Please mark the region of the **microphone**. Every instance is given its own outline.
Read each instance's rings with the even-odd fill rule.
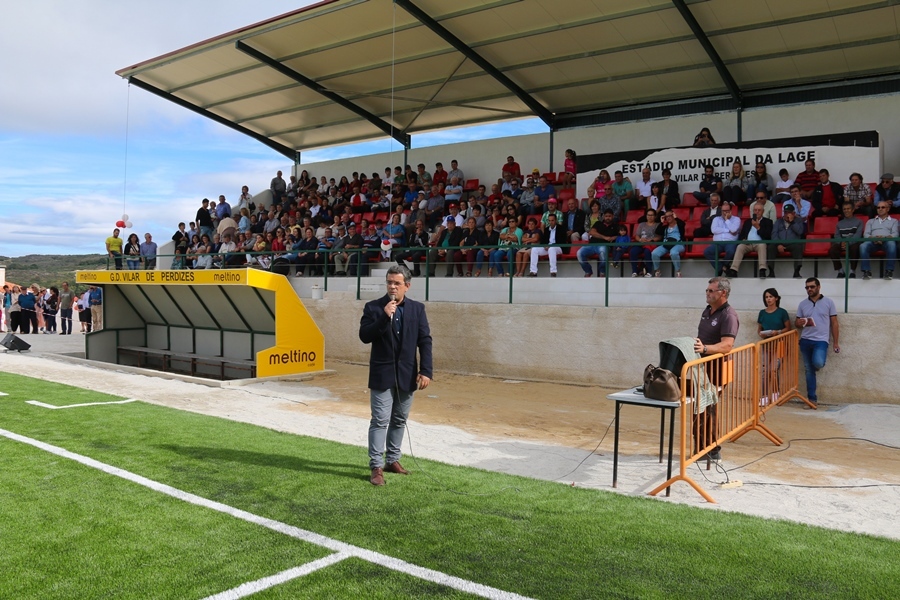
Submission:
[[[397,299],[396,294],[389,294],[389,297],[392,302],[395,302]]]

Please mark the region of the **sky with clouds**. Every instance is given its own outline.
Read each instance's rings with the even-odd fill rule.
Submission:
[[[149,231],[157,241],[167,240],[179,220],[191,220],[202,197],[236,196],[244,183],[254,192],[266,187],[275,170],[289,171],[291,162],[262,144],[128,84],[114,71],[212,37],[313,3],[300,0],[207,0],[142,2],[103,0],[9,2],[3,9],[4,35],[0,37],[0,72],[5,82],[0,102],[0,256],[14,257],[29,254],[78,254],[103,252],[103,242],[124,212],[128,214],[139,236]],[[414,136],[413,147],[509,135],[513,129],[496,125]],[[387,140],[305,152],[304,162],[394,150]],[[538,122],[517,121],[515,133],[545,131]]]

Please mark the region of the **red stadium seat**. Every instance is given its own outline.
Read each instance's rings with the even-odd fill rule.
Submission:
[[[557,192],[557,197],[561,204],[567,207],[567,201],[576,197],[574,189],[564,189]]]
[[[711,237],[706,237],[700,238],[694,240],[687,249],[683,256],[686,258],[704,258],[704,252],[707,246],[709,246],[712,239]]]
[[[698,221],[687,221],[685,224],[685,236],[688,240],[692,240],[694,237],[694,233],[702,224]]]
[[[695,207],[700,205],[700,204],[694,195],[690,192],[684,194],[682,199],[681,206],[690,208]]]
[[[838,217],[828,216],[817,216],[814,222],[811,234],[827,234],[831,237],[834,233],[838,222]]]
[[[682,206],[680,206],[672,209],[678,219],[686,222],[690,220],[691,208]]]
[[[478,179],[467,179],[464,186],[464,191],[471,192],[477,191],[480,183]]]
[[[808,235],[804,250],[804,256],[814,258],[823,258],[828,256],[832,239],[832,234],[819,234],[813,233]]]
[[[636,224],[641,217],[644,216],[644,211],[639,209],[635,210],[631,210],[626,214],[626,218],[625,222],[628,224]]]
[[[549,172],[547,173],[543,173],[542,176],[546,178],[551,183],[555,183],[556,181],[556,173],[554,172]]]

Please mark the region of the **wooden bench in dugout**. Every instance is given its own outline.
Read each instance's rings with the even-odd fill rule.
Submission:
[[[148,367],[149,359],[158,358],[162,372],[181,372],[181,370],[173,367],[173,363],[190,365],[186,372],[193,376],[197,375],[197,366],[202,364],[219,368],[219,379],[226,380],[226,366],[232,369],[248,371],[251,378],[256,376],[256,366],[255,361],[219,356],[207,356],[190,353],[143,347],[125,346],[120,346],[116,348],[120,355],[131,355],[136,357],[138,368]]]

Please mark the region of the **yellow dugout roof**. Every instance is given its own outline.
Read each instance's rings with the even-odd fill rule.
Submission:
[[[116,72],[132,83],[245,133],[291,157],[300,150],[391,136],[408,145],[408,135],[462,125],[538,116],[553,130],[651,116],[666,116],[900,91],[900,7],[897,0],[532,0],[329,0],[186,47]]]

